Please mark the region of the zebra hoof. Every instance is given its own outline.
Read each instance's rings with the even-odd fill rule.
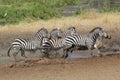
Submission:
[[[99,54],[95,56],[99,57],[103,57],[103,55],[101,54]]]
[[[68,54],[66,54],[64,58],[66,59],[68,56]]]
[[[101,57],[103,57],[103,55],[101,54],[98,55]]]
[[[23,57],[28,58],[26,55],[20,55]]]
[[[49,54],[45,54],[44,56],[45,58],[49,58]]]
[[[65,60],[68,56],[69,55],[64,55],[60,58],[65,58]]]
[[[23,57],[27,58],[29,57],[25,56]]]

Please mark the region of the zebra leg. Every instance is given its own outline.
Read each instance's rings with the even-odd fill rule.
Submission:
[[[68,50],[71,54],[75,49],[75,47],[71,48]]]
[[[64,56],[63,54],[62,58],[67,58],[68,55],[67,50],[62,51],[64,52]]]
[[[21,56],[27,58],[26,54],[25,56],[25,52],[21,47],[20,52],[21,50]]]
[[[94,48],[97,50],[98,54],[97,56],[101,56],[102,58],[102,55],[96,44],[95,43]]]
[[[42,53],[44,53],[44,57],[49,58],[49,55],[48,50],[44,49],[46,50]]]
[[[56,50],[55,52],[55,56],[53,57],[57,57],[58,56],[58,52]]]
[[[44,54],[44,57],[49,58],[49,55],[46,51]]]
[[[19,52],[21,50],[17,50],[19,51],[13,53],[13,56],[16,63],[17,61],[16,56]]]
[[[93,52],[92,51],[91,46],[87,46],[90,53],[91,57],[93,56]]]
[[[73,45],[69,45],[69,46],[64,47],[64,53],[63,58],[67,58],[68,57],[68,53],[71,49],[72,47],[73,49]]]
[[[47,49],[43,49],[45,50],[42,50],[42,54],[45,56],[42,57],[46,57],[49,58],[49,54]]]
[[[87,47],[90,53],[91,57],[93,56],[93,53],[92,48],[95,46],[93,45],[92,45],[88,42],[86,42]]]

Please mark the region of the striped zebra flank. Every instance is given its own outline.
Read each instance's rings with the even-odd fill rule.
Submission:
[[[44,48],[43,51],[44,53],[47,54],[47,57],[48,57],[48,55],[49,55],[50,51],[55,51],[57,55],[59,53],[57,51],[64,48],[63,47],[64,46],[63,43],[64,43],[64,39],[65,39],[65,37],[70,36],[76,34],[76,30],[75,27],[71,27],[67,29],[67,31],[66,32],[63,32],[60,29],[53,29],[52,32],[50,33],[50,35],[51,36],[50,39],[44,38],[44,40],[47,40],[43,42],[43,46],[42,46]],[[61,35],[62,32],[62,35]],[[55,33],[53,34],[53,33]],[[52,33],[52,34],[51,34]],[[53,36],[54,36],[54,37]],[[60,38],[61,37],[61,38]],[[47,49],[47,50],[46,50]]]
[[[66,37],[65,40],[65,42],[64,47],[65,45],[64,50],[64,55],[65,53],[64,57],[66,58],[68,55],[68,51],[72,50],[71,49],[71,48],[76,47],[86,46],[88,49],[91,55],[92,55],[92,49],[94,49],[94,48],[98,50],[98,54],[99,52],[99,51],[95,44],[96,44],[97,39],[100,37],[103,38],[101,37],[108,38],[110,39],[111,37],[110,38],[106,32],[105,32],[103,28],[99,27],[97,27],[95,28],[94,29],[90,31],[90,33],[82,35],[78,34]]]
[[[13,56],[16,62],[16,55],[20,52],[21,52],[21,56],[26,57],[25,55],[25,51],[36,51],[38,48],[40,51],[41,48],[43,37],[47,35],[45,34],[49,34],[48,33],[47,29],[43,28],[42,28],[39,30],[38,31],[33,37],[28,39],[18,38],[13,41],[9,49],[8,50],[8,56],[10,56],[10,52],[12,48],[14,51]]]

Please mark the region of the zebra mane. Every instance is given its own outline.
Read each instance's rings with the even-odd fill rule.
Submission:
[[[52,32],[58,30],[62,30],[60,29],[56,28],[51,31]]]
[[[53,32],[59,30],[62,34],[62,30],[57,28],[54,29],[50,32],[53,33]]]
[[[73,29],[77,29],[73,26],[71,27],[69,27],[68,30]]]
[[[40,29],[36,32],[38,33],[42,31],[46,31],[48,33],[47,29],[45,29],[44,27]]]
[[[89,32],[91,33],[98,29],[101,30],[103,29],[100,27],[96,27]]]

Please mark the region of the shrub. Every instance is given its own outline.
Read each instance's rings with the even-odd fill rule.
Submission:
[[[24,21],[26,19],[36,20],[41,19],[50,19],[56,17],[61,17],[62,14],[61,9],[62,7],[70,5],[80,5],[80,3],[84,0],[0,0],[0,2],[3,2],[0,5],[0,24],[12,24],[21,22],[19,21]],[[111,10],[110,11],[110,7],[108,10],[104,10],[103,12],[109,12],[111,11],[115,12],[120,11],[120,9],[115,9],[115,8]],[[84,14],[86,12],[83,8],[83,10],[77,10],[76,12],[77,16],[79,14]],[[106,2],[105,7],[105,9],[110,6],[106,6],[110,4],[107,3],[109,3],[109,0],[107,0],[108,2]],[[95,3],[96,4],[94,1],[87,1],[91,3]],[[98,0],[97,3],[99,2]]]

